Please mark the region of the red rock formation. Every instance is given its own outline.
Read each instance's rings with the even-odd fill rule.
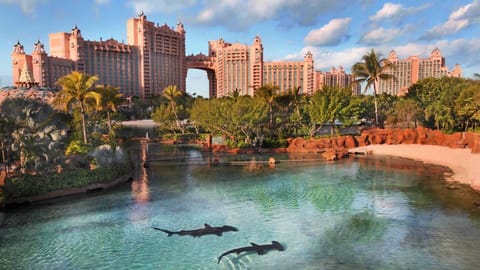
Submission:
[[[339,149],[347,149],[360,146],[364,146],[372,144],[421,144],[446,146],[452,148],[471,148],[473,153],[480,153],[480,134],[470,133],[471,132],[448,134],[442,133],[441,131],[428,129],[423,127],[403,129],[372,129],[364,130],[360,136],[347,136],[327,138],[312,139],[306,140],[302,138],[288,139],[289,145],[286,151],[290,153],[324,153],[327,159],[333,159],[339,153]],[[341,153],[338,157],[342,156]]]

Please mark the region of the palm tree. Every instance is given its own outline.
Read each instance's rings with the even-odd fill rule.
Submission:
[[[168,100],[170,108],[175,117],[176,122],[178,127],[180,128],[180,126],[178,122],[178,116],[176,111],[176,107],[177,103],[176,102],[176,98],[182,96],[183,94],[184,93],[177,89],[176,85],[168,85],[163,91],[162,95]]]
[[[269,124],[271,128],[273,125],[273,107],[277,90],[278,90],[278,87],[273,85],[266,85],[256,89],[254,96],[259,98],[263,100],[268,104],[269,108]]]
[[[372,49],[369,53],[365,54],[362,58],[362,62],[358,62],[354,64],[352,68],[352,72],[355,78],[357,83],[366,83],[365,87],[365,91],[373,86],[374,97],[375,111],[375,123],[378,124],[378,106],[376,97],[378,88],[378,85],[381,80],[385,80],[394,79],[394,75],[385,72],[389,69],[394,68],[393,64],[385,58],[381,58],[381,54],[376,52]]]
[[[107,85],[102,86],[104,87],[98,87],[94,90],[97,92],[101,95],[100,109],[107,112],[107,124],[109,129],[109,133],[113,132],[112,131],[112,127],[111,114],[113,112],[117,112],[117,106],[124,102],[123,98],[123,94],[119,93],[119,88],[114,87]]]
[[[100,94],[91,89],[99,78],[96,76],[74,71],[73,72],[58,79],[56,83],[62,87],[62,90],[57,94],[56,102],[64,105],[65,111],[68,111],[75,105],[79,106],[81,114],[83,137],[83,143],[88,144],[86,126],[86,108],[88,100],[94,100],[98,106],[100,104],[101,96]]]

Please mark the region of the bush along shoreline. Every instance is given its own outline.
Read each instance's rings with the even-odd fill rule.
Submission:
[[[45,175],[20,175],[13,178],[9,178],[5,181],[4,192],[4,208],[10,205],[27,204],[32,202],[50,199],[97,190],[105,189],[132,179],[129,175],[131,173],[130,166],[125,166],[128,164],[115,164],[115,166],[97,168],[93,170],[87,169],[76,169],[63,171],[62,173]]]

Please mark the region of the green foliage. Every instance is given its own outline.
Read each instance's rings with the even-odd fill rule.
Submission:
[[[393,112],[394,111],[392,119],[393,123],[398,125],[404,128],[409,128],[415,126],[415,124],[420,118],[421,112],[417,104],[413,99],[409,98],[402,98],[397,102],[395,103]]]
[[[97,107],[101,102],[101,94],[92,90],[92,88],[98,79],[98,77],[75,71],[60,78],[56,82],[62,89],[57,95],[55,99],[55,103],[63,106],[66,111],[70,111],[73,107],[78,106],[80,110],[82,125],[83,142],[88,144],[86,122],[86,117],[87,107],[90,105],[89,100],[94,100]]]
[[[184,134],[176,134],[174,137],[175,140],[182,142],[191,142],[202,138],[201,137],[199,134],[191,133],[186,133]]]
[[[479,121],[480,101],[480,81],[468,80],[460,78],[443,77],[442,79],[429,78],[421,80],[409,88],[407,96],[416,101],[423,115],[423,125],[429,128],[436,128],[447,132],[458,131],[464,131],[475,127]]]
[[[274,122],[273,121],[274,114],[273,109],[273,107],[275,103],[276,92],[278,91],[278,87],[273,85],[265,85],[255,90],[255,98],[257,98],[264,101],[268,106],[269,110],[269,126],[273,126]]]
[[[286,139],[278,138],[265,138],[263,141],[263,147],[270,148],[278,148],[287,147],[288,145],[288,143]]]
[[[234,138],[235,144],[248,138],[256,134],[262,125],[264,125],[267,114],[268,107],[262,100],[253,98],[249,96],[242,96],[237,98],[225,98],[208,100],[198,99],[193,105],[190,111],[190,117],[192,121],[202,126],[208,131],[212,133],[219,133]]]
[[[17,162],[20,166],[22,173],[27,169],[35,170],[41,173],[56,165],[60,161],[66,130],[63,116],[55,112],[51,106],[45,103],[36,100],[23,98],[14,98],[5,100],[0,106],[0,119],[2,119],[1,135],[2,141],[9,154],[11,161]]]
[[[96,87],[95,92],[99,93],[101,97],[100,101],[97,107],[97,109],[103,112],[106,112],[107,116],[107,122],[108,129],[111,134],[113,132],[112,119],[112,114],[117,112],[118,108],[124,101],[123,96],[120,92],[119,88],[114,87],[107,85],[102,86],[104,87]]]
[[[65,154],[68,155],[76,154],[85,155],[91,150],[91,146],[87,144],[84,144],[82,141],[78,140],[72,140],[67,147],[65,151]]]
[[[388,61],[388,59],[382,58],[381,54],[376,52],[372,49],[371,51],[366,54],[362,57],[362,61],[355,63],[352,67],[352,73],[356,79],[356,83],[365,83],[365,91],[370,88],[373,87],[375,109],[375,119],[377,124],[380,124],[379,119],[377,102],[376,97],[377,93],[378,85],[381,80],[386,80],[395,79],[392,74],[388,73],[388,70],[394,68],[393,64]]]
[[[173,113],[169,105],[166,104],[162,104],[156,108],[151,117],[154,122],[160,125],[159,126],[160,131],[169,131],[173,133],[176,133],[176,129],[177,127],[175,115]]]
[[[344,121],[345,115],[343,112],[344,108],[347,108],[350,102],[351,92],[348,88],[342,88],[326,87],[322,90],[317,92],[311,97],[308,112],[312,121],[314,125],[317,124],[323,125],[322,124],[328,123],[332,126],[332,130],[331,135],[333,135],[333,128],[335,120]]]
[[[129,166],[116,166],[109,168],[98,168],[94,170],[79,169],[66,171],[60,174],[36,175],[24,175],[14,178],[8,178],[5,184],[5,196],[7,200],[15,198],[32,196],[46,193],[57,190],[76,188],[98,183],[109,183],[119,177],[128,173],[130,169]]]
[[[375,119],[375,111],[374,107],[373,96],[365,95],[361,95],[359,96],[351,96],[350,102],[348,106],[344,108],[342,112],[343,112],[345,116],[343,122],[348,125],[354,124],[359,122],[363,119]]]

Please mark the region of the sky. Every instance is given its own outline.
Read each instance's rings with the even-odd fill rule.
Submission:
[[[450,71],[457,62],[463,67],[463,77],[473,77],[473,73],[480,73],[480,0],[423,1],[419,0],[393,1],[351,0],[122,0],[0,0],[0,86],[12,85],[11,54],[14,44],[19,40],[24,46],[26,53],[31,54],[35,41],[40,40],[49,52],[48,33],[69,32],[76,24],[85,39],[94,40],[113,38],[121,42],[126,40],[126,20],[143,12],[149,21],[174,27],[180,20],[184,25],[186,32],[186,54],[208,53],[208,41],[222,38],[227,42],[233,43],[252,44],[256,35],[262,39],[264,50],[264,61],[300,61],[309,50],[314,56],[316,70],[327,71],[334,67],[343,66],[348,73],[352,65],[361,60],[362,55],[373,49],[386,57],[393,49],[401,59],[416,55],[426,59],[434,48],[439,48]],[[208,82],[206,72],[199,70],[188,70],[186,92],[208,97]]]

